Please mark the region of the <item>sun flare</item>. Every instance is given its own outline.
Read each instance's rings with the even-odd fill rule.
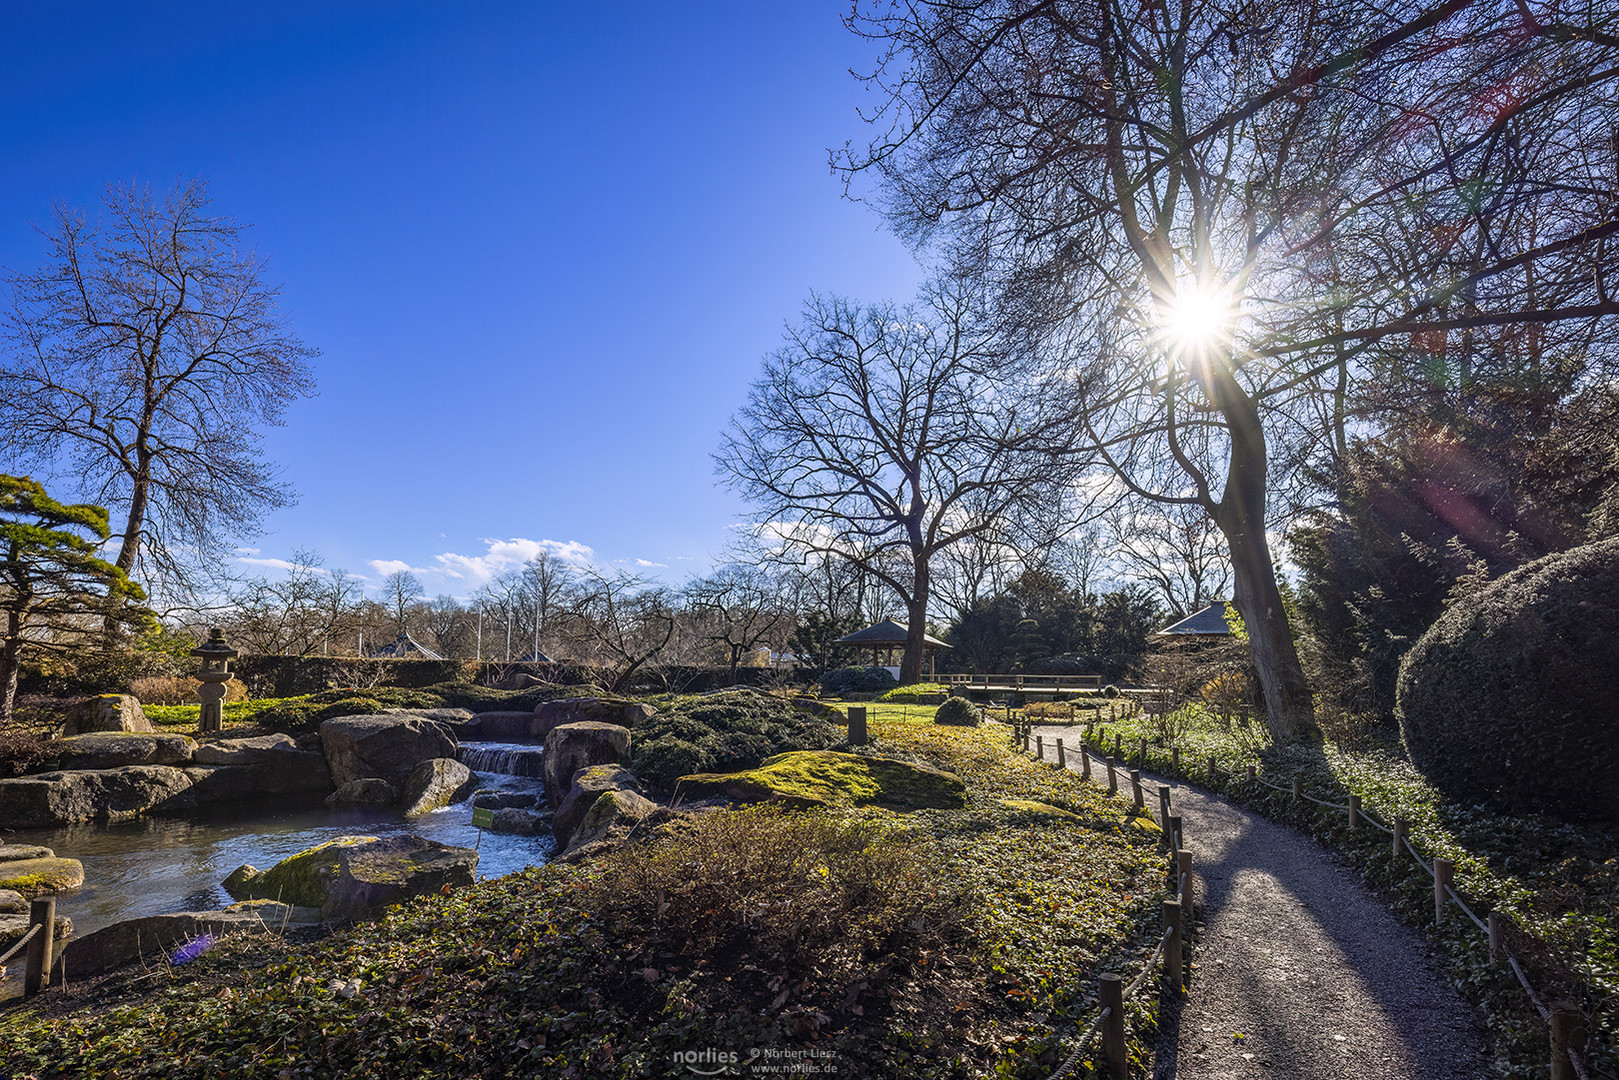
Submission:
[[[1230,338],[1234,316],[1232,298],[1226,290],[1218,286],[1200,283],[1182,283],[1173,299],[1162,312],[1163,328],[1167,339],[1175,346],[1187,352],[1200,353],[1208,352]]]

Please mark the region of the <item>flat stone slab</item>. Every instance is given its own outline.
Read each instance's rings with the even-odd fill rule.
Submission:
[[[54,851],[48,847],[33,845],[3,844],[0,848],[0,862],[5,862],[26,859],[49,858],[54,857]]]
[[[182,735],[121,732],[97,732],[66,737],[55,742],[62,770],[107,769],[130,765],[177,765],[191,762],[196,745],[190,738]]]
[[[68,890],[83,884],[84,872],[82,863],[77,860],[53,857],[10,861],[0,864],[0,889],[13,891],[29,899],[39,898]]]

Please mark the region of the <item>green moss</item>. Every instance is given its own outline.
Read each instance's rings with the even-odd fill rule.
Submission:
[[[756,769],[726,774],[700,774],[681,778],[676,792],[692,798],[700,793],[719,794],[741,801],[787,801],[805,805],[878,806],[901,809],[936,808],[958,808],[965,805],[965,789],[960,779],[947,772],[894,760],[830,751],[800,751],[770,757]]]
[[[338,864],[337,849],[374,842],[377,838],[366,836],[344,836],[285,858],[267,871],[259,871],[249,866],[242,867],[225,880],[224,888],[235,899],[269,899],[300,906],[319,907],[325,903],[326,896],[325,877],[336,870]]]
[[[935,697],[948,695],[949,688],[946,684],[920,683],[911,685],[898,687],[881,695],[875,700],[887,703],[918,703],[922,697]]]
[[[1012,810],[1044,816],[1068,819],[1077,822],[1082,820],[1078,815],[1055,806],[1033,800],[1013,798],[1000,800],[1003,805]]]
[[[30,899],[61,892],[81,885],[84,880],[83,865],[78,860],[54,857],[16,860],[0,862],[0,889],[12,890]]]

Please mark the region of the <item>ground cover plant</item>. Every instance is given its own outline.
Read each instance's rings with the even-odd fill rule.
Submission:
[[[1044,1078],[1060,1063],[1065,1043],[1095,1013],[1094,988],[1103,969],[1133,974],[1156,940],[1163,863],[1154,838],[1122,801],[1010,751],[1005,727],[951,728],[915,718],[874,720],[872,753],[915,759],[955,772],[969,788],[966,808],[899,814],[873,809],[715,811],[676,822],[601,861],[540,867],[392,909],[385,919],[278,952],[262,939],[227,940],[193,963],[130,981],[85,1006],[56,991],[0,1016],[0,1074],[46,1077],[351,1077],[391,1075],[625,1077],[681,1075],[674,1054],[709,1049],[746,1055],[749,1048],[810,1049],[833,1056],[838,1075]],[[1152,1026],[1131,1020],[1138,1055]]]
[[[464,683],[444,683],[422,688],[375,687],[365,688],[339,688],[289,697],[227,702],[223,707],[225,725],[297,733],[316,730],[323,720],[339,716],[381,713],[390,709],[465,708],[475,711],[531,709],[541,701],[566,694],[565,688],[537,687],[519,691],[506,691]],[[143,705],[143,710],[154,727],[177,731],[195,730],[201,706],[194,704],[176,705]]]
[[[1595,1060],[1611,1073],[1618,1073],[1619,1009],[1619,836],[1610,830],[1537,816],[1514,816],[1451,800],[1422,778],[1392,736],[1362,735],[1355,746],[1271,748],[1261,725],[1227,721],[1200,705],[1180,708],[1174,724],[1146,715],[1095,727],[1094,742],[1110,751],[1116,734],[1134,763],[1142,739],[1148,740],[1147,768],[1171,773],[1171,744],[1181,749],[1182,774],[1276,819],[1293,824],[1347,855],[1408,922],[1428,929],[1433,925],[1432,878],[1407,858],[1394,860],[1387,835],[1365,826],[1351,833],[1344,815],[1245,780],[1246,765],[1262,761],[1261,777],[1288,788],[1299,777],[1307,794],[1342,804],[1354,793],[1378,820],[1408,819],[1412,842],[1425,854],[1455,861],[1454,885],[1481,917],[1490,909],[1506,913],[1524,932],[1513,943],[1541,994],[1578,1000],[1589,1014]],[[1521,1076],[1543,1075],[1546,1029],[1510,971],[1490,967],[1487,946],[1474,925],[1458,912],[1436,935],[1447,951],[1458,986],[1491,1011],[1502,1057]],[[1211,782],[1206,765],[1211,756],[1222,773]],[[1548,781],[1579,783],[1573,774]]]

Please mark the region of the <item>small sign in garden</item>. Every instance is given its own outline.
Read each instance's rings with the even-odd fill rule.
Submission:
[[[481,829],[492,828],[494,812],[492,808],[473,808],[472,821],[473,826]]]

